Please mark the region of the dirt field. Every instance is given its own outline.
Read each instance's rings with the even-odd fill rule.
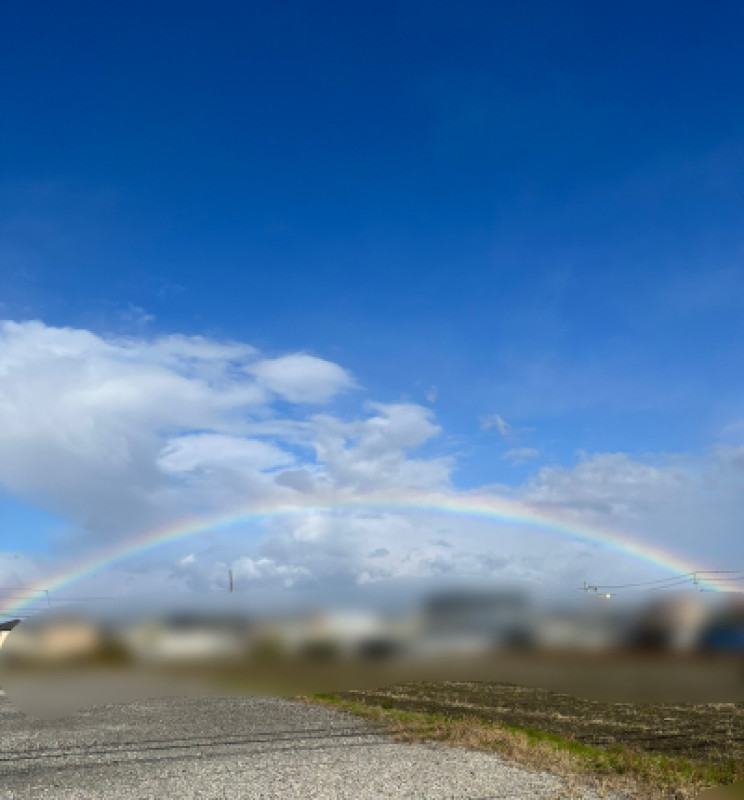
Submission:
[[[744,703],[687,704],[615,703],[588,700],[542,689],[503,684],[446,682],[402,684],[379,691],[346,692],[340,696],[375,706],[439,714],[457,718],[469,717],[552,733],[583,744],[607,747],[622,745],[650,753],[684,757],[692,760],[719,763],[734,761],[744,764]]]

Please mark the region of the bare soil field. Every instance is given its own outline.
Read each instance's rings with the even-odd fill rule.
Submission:
[[[399,682],[377,690],[364,689],[315,696],[314,701],[342,708],[356,715],[385,724],[400,740],[412,742],[442,742],[456,747],[497,752],[513,763],[563,776],[578,786],[592,786],[602,795],[648,800],[689,800],[700,798],[744,798],[744,702],[632,702],[582,696],[532,685],[490,681]]]
[[[501,684],[447,682],[443,683],[411,683],[389,687],[383,690],[346,692],[339,696],[371,705],[463,718],[472,717],[517,727],[541,730],[585,745],[600,746],[624,745],[650,753],[684,757],[709,762],[735,761],[744,764],[744,703],[686,704],[614,703],[583,699],[543,689]]]

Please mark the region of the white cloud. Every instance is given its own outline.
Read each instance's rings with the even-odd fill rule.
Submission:
[[[319,358],[303,354],[294,354],[271,359],[262,360],[250,366],[249,371],[256,376],[261,384],[293,403],[305,403],[322,404],[327,402],[342,391],[352,388],[355,384],[350,373],[336,364]]]
[[[269,558],[260,558],[255,560],[244,556],[232,563],[233,576],[236,582],[252,582],[259,581],[263,584],[279,581],[285,587],[293,585],[297,580],[308,577],[311,573],[304,567],[285,564],[278,564]]]
[[[254,357],[254,349],[241,345],[174,336],[157,339],[106,339],[84,330],[48,327],[39,322],[15,323],[0,324],[0,483],[6,490],[64,516],[80,528],[106,535],[134,530],[170,513],[170,508],[159,508],[159,491],[167,487],[167,478],[157,466],[160,453],[172,437],[187,431],[207,431],[217,435],[238,431],[247,418],[261,410],[267,401],[266,391],[234,366]]]
[[[607,514],[629,514],[649,511],[660,504],[678,496],[690,487],[692,480],[681,468],[669,465],[653,465],[637,461],[623,453],[603,453],[590,456],[582,453],[576,466],[570,467],[544,467],[525,485],[522,495],[524,499],[540,505]]]
[[[507,451],[503,454],[502,458],[516,465],[521,464],[530,459],[535,458],[539,455],[539,451],[537,449],[526,447],[521,448],[513,448]]]
[[[295,404],[326,401],[353,383],[343,367],[303,354],[264,359],[253,346],[198,337],[106,338],[90,332],[29,322],[0,325],[0,487],[64,518],[69,528],[89,538],[64,542],[72,561],[82,546],[104,546],[196,511],[218,515],[256,503],[304,501],[323,507],[327,498],[360,502],[386,492],[405,498],[443,491],[455,498],[467,495],[502,496],[545,510],[554,510],[587,524],[627,531],[653,543],[716,562],[725,553],[744,568],[744,555],[736,537],[744,511],[744,460],[740,444],[721,445],[697,459],[660,456],[640,460],[622,452],[581,455],[573,465],[542,466],[522,487],[482,488],[463,494],[452,488],[453,459],[433,451],[442,433],[432,409],[413,403],[367,403],[356,413],[341,417],[277,403],[277,395]],[[548,578],[567,584],[582,580],[588,561],[619,577],[624,570],[588,544],[480,521],[421,514],[383,513],[369,509],[334,513],[308,510],[273,522],[267,528],[238,530],[193,541],[181,553],[153,553],[139,566],[120,567],[122,586],[151,585],[156,578],[195,588],[222,588],[230,567],[239,581],[278,586],[312,580],[378,581],[400,576],[467,575]],[[0,555],[0,575],[21,585],[43,571],[41,562],[30,557],[12,561]],[[516,431],[496,413],[482,425],[510,438]],[[507,451],[503,457],[514,462],[537,457],[536,449],[523,447]]]
[[[432,386],[427,390],[425,395],[427,402],[432,403],[436,402],[438,395],[438,389],[436,386]]]
[[[65,519],[71,528],[94,543],[143,530],[196,509],[205,514],[274,498],[341,488],[377,489],[392,486],[438,486],[448,481],[450,465],[446,458],[411,458],[409,453],[439,433],[430,411],[414,404],[370,405],[358,419],[342,420],[327,414],[291,419],[277,417],[272,405],[276,392],[293,401],[326,399],[352,382],[348,373],[339,366],[315,357],[294,355],[265,361],[251,345],[184,336],[106,338],[84,330],[49,327],[40,322],[0,324],[0,487]]]
[[[624,533],[653,548],[674,553],[690,562],[712,569],[744,568],[744,545],[739,534],[744,512],[744,468],[737,463],[738,448],[715,447],[700,454],[677,455],[659,454],[636,458],[626,453],[580,453],[577,463],[571,466],[542,467],[522,486],[512,492],[515,498],[549,512],[554,511],[587,527]],[[616,571],[617,556],[597,549],[594,570],[607,574]],[[642,571],[641,561],[630,562],[627,568],[630,581]]]
[[[435,516],[411,517],[389,512],[364,512],[338,513],[317,511],[304,514],[301,520],[277,520],[260,546],[260,555],[274,564],[286,564],[305,571],[305,576],[328,583],[334,581],[364,583],[401,578],[423,578],[447,575],[494,576],[499,577],[525,575],[522,564],[501,552],[505,540],[494,542],[492,529],[477,523],[455,522],[457,546],[453,548],[443,547],[439,541],[430,541],[425,533],[442,528],[442,520]]]
[[[314,417],[314,445],[318,461],[322,462],[335,485],[365,491],[388,487],[435,488],[448,483],[452,463],[450,459],[442,457],[422,459],[411,458],[406,452],[419,447],[440,433],[440,428],[432,421],[433,413],[429,409],[413,404],[388,404],[370,403],[369,408],[377,413],[370,417],[349,423],[324,415]]]
[[[481,429],[486,431],[495,428],[502,437],[508,437],[511,431],[511,426],[497,413],[481,418]]]
[[[187,512],[191,498],[169,479],[174,473],[210,469],[231,470],[242,478],[216,487],[206,479],[201,485],[189,484],[189,495],[208,507],[238,500],[229,493],[241,493],[247,502],[257,492],[268,493],[272,484],[259,478],[264,471],[293,464],[295,458],[277,443],[244,436],[247,427],[264,419],[279,383],[292,398],[301,395],[318,400],[347,383],[346,372],[330,362],[304,357],[259,362],[259,373],[275,375],[272,391],[250,372],[258,353],[252,346],[197,337],[167,336],[156,338],[105,338],[85,330],[49,327],[40,322],[0,323],[0,483],[7,491],[69,519],[75,527],[97,537],[125,535],[169,517],[179,505]],[[291,432],[293,421],[278,424]]]
[[[167,473],[180,473],[203,469],[266,470],[294,463],[295,457],[272,444],[253,439],[217,434],[195,434],[171,439],[158,457],[158,466]]]

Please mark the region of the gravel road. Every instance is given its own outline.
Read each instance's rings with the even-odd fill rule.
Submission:
[[[453,798],[550,799],[563,796],[561,779],[511,766],[496,756],[433,745],[407,745],[393,742],[374,726],[337,711],[274,698],[220,697],[172,697],[94,707],[55,721],[32,719],[17,711],[5,697],[0,696],[0,798],[55,798],[137,800],[168,798],[214,800],[257,798]]]

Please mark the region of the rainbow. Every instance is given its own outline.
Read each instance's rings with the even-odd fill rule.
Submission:
[[[119,542],[39,580],[32,586],[0,602],[0,612],[9,615],[18,613],[45,594],[65,588],[109,566],[162,545],[184,539],[197,534],[229,527],[239,523],[254,522],[308,512],[341,512],[371,510],[396,512],[448,514],[527,527],[600,545],[620,554],[632,557],[676,575],[707,571],[701,566],[661,548],[647,544],[623,534],[580,524],[560,515],[489,494],[458,494],[441,492],[413,494],[409,492],[404,494],[382,494],[353,497],[341,495],[323,497],[323,503],[317,499],[257,505],[209,517],[189,517],[149,530],[123,542]],[[698,582],[715,591],[725,591],[725,583],[709,578]]]

